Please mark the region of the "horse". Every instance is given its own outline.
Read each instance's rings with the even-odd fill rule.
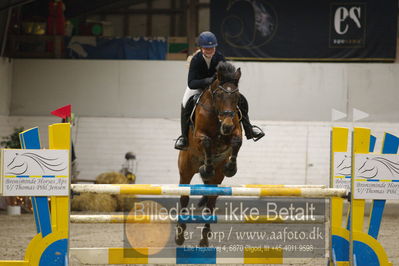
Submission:
[[[225,176],[230,177],[234,176],[237,171],[237,156],[242,143],[242,129],[240,123],[240,112],[238,108],[238,103],[240,96],[238,85],[241,74],[240,68],[236,69],[231,63],[225,62],[220,62],[217,67],[217,71],[216,80],[201,94],[194,112],[192,125],[190,127],[188,137],[188,149],[180,151],[178,158],[178,165],[180,177],[180,184],[190,184],[194,174],[199,173],[205,185],[206,184],[221,184]],[[213,214],[216,203],[217,196],[203,196],[198,205],[201,207],[206,205],[207,212]],[[181,245],[184,243],[184,232],[186,228],[186,223],[178,223],[176,227],[176,236],[175,240],[176,244]],[[208,234],[210,230],[210,224],[206,223],[202,231],[202,237],[199,245],[203,247],[208,247]],[[180,201],[181,211],[188,206],[189,196],[181,196]]]

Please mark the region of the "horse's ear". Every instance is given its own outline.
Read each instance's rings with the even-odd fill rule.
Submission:
[[[241,72],[240,68],[238,68],[235,73],[235,80],[239,81],[237,80],[239,80],[241,76]]]

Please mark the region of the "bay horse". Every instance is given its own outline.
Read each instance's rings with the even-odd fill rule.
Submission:
[[[237,171],[237,156],[242,143],[242,129],[240,123],[240,113],[238,107],[238,103],[240,96],[238,85],[241,74],[240,68],[236,69],[231,63],[225,62],[220,62],[217,67],[217,79],[201,94],[194,113],[194,123],[190,127],[188,137],[188,149],[180,151],[178,159],[178,165],[180,176],[180,184],[190,184],[194,174],[199,173],[205,185],[206,184],[221,184],[225,176],[230,177],[234,176]],[[201,207],[206,205],[207,210],[209,214],[213,214],[216,203],[217,196],[203,196],[198,205]],[[186,228],[186,223],[178,223],[176,227],[176,236],[175,240],[176,244],[181,245],[184,243],[184,231]],[[204,247],[208,246],[208,238],[207,236],[210,231],[210,224],[208,223],[203,227],[200,245]],[[180,203],[182,210],[188,206],[189,196],[181,196]]]

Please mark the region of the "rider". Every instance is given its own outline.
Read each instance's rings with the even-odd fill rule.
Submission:
[[[188,86],[183,97],[181,112],[181,129],[182,135],[176,140],[175,149],[184,150],[188,147],[189,119],[195,103],[192,98],[193,95],[199,94],[210,85],[216,78],[216,67],[218,63],[226,60],[220,52],[216,51],[217,41],[216,37],[213,33],[206,31],[200,34],[198,38],[198,45],[201,50],[194,54],[191,60],[188,75]],[[245,131],[246,138],[256,141],[263,137],[265,134],[259,127],[251,125],[248,115],[248,103],[245,97],[241,93],[238,106],[242,114],[242,124]]]

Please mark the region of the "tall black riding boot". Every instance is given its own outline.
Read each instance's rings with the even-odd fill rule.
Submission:
[[[251,125],[248,114],[249,107],[248,106],[248,102],[245,97],[241,94],[240,93],[240,98],[238,103],[238,107],[240,108],[242,115],[242,120],[241,120],[245,133],[247,139],[252,139],[255,141],[257,141],[262,138],[265,134],[258,126],[255,126]]]
[[[182,133],[176,141],[175,144],[175,149],[182,150],[188,149],[187,148],[188,144],[188,140],[189,122],[190,118],[191,110],[187,110],[190,106],[188,103],[185,109],[182,105],[181,108],[181,133]]]

